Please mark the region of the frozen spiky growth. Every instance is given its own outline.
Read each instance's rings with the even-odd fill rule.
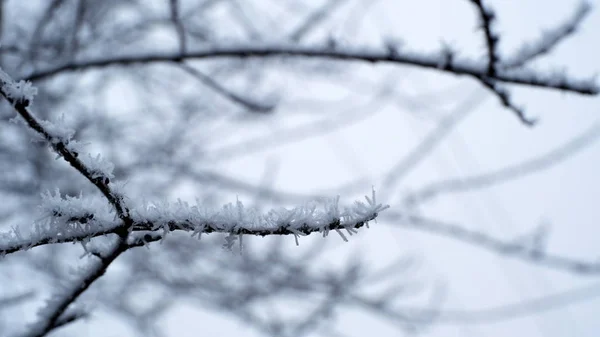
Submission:
[[[263,214],[252,208],[246,208],[240,200],[225,205],[220,209],[209,209],[199,204],[192,206],[180,200],[174,204],[164,203],[148,203],[137,208],[133,211],[136,228],[150,230],[161,230],[167,233],[173,230],[185,230],[199,236],[203,233],[219,232],[234,235],[293,235],[297,238],[315,232],[319,232],[326,236],[330,230],[334,230],[346,241],[342,229],[350,235],[354,234],[357,228],[361,227],[377,217],[378,213],[389,207],[388,205],[377,204],[374,190],[371,197],[365,197],[366,202],[358,201],[351,207],[340,207],[338,197],[320,202],[313,201],[292,209],[281,208],[272,210]],[[227,242],[227,246],[231,246],[231,242]]]
[[[74,129],[67,126],[64,115],[62,115],[54,122],[47,120],[40,120],[39,123],[51,138],[50,143],[54,145],[59,143],[68,144],[70,143],[75,133]],[[34,138],[35,141],[48,141],[43,136],[36,132],[35,134],[37,138]]]
[[[63,241],[69,238],[81,238],[76,242],[94,237],[98,233],[103,233],[118,225],[113,211],[109,204],[103,199],[99,197],[84,197],[80,194],[78,197],[62,196],[57,188],[54,193],[46,192],[42,194],[42,202],[39,208],[40,214],[39,220],[35,222],[34,230],[32,234],[33,238],[40,238],[53,237],[58,241]]]
[[[230,248],[244,235],[293,235],[298,243],[298,237],[317,232],[327,236],[330,231],[335,231],[347,242],[346,234],[353,235],[359,227],[368,226],[368,222],[375,219],[379,213],[390,206],[377,203],[374,190],[370,197],[365,197],[366,202],[357,201],[350,207],[339,207],[339,197],[326,200],[309,202],[304,205],[291,209],[281,208],[262,213],[253,208],[246,208],[239,200],[234,203],[229,203],[218,209],[207,208],[199,204],[192,206],[180,200],[175,203],[147,203],[131,209],[132,226],[128,229],[134,232],[142,232],[142,236],[147,236],[153,241],[162,239],[172,231],[186,231],[200,238],[203,233],[219,233],[228,234],[225,244],[225,248]],[[0,254],[8,254],[40,245],[64,242],[80,242],[86,245],[90,239],[116,232],[123,224],[109,204],[103,198],[62,196],[57,189],[54,193],[47,192],[42,195],[41,216],[28,234],[22,234],[17,227],[8,233],[0,233]],[[135,242],[135,246],[146,243]]]
[[[114,215],[111,214],[112,210],[110,206],[103,198],[83,197],[82,193],[78,197],[62,196],[57,188],[53,193],[49,191],[42,194],[42,203],[40,207],[42,219],[52,219],[53,222],[61,222],[76,221],[82,223],[87,223],[87,221],[81,221],[76,219],[92,218],[90,219],[100,219],[105,222],[114,220]]]
[[[39,215],[33,226],[15,227],[8,232],[0,233],[0,255],[28,249],[40,245],[64,242],[84,242],[94,237],[110,232],[119,225],[109,204],[102,198],[84,197],[80,194],[78,197],[62,196],[57,188],[54,193],[48,192],[41,194],[42,202],[38,210]]]
[[[113,172],[114,168],[114,164],[111,162],[103,158],[99,153],[95,157],[90,154],[85,155],[87,156],[82,156],[81,160],[88,169],[90,170],[92,178],[105,177],[110,178],[110,179],[114,178]]]
[[[0,69],[0,76],[1,88],[2,92],[4,92],[8,99],[12,100],[13,104],[21,103],[27,106],[32,102],[34,97],[38,92],[37,88],[33,86],[31,82],[22,80],[18,82],[13,81],[11,77],[6,73]]]

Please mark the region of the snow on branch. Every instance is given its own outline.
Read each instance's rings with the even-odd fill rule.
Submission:
[[[38,121],[28,109],[37,90],[27,82],[15,83],[9,75],[0,70],[0,92],[34,131],[53,148],[55,152],[97,187],[108,201],[109,206],[104,202],[86,200],[82,197],[62,197],[59,192],[42,194],[42,212],[43,216],[40,223],[35,224],[32,235],[27,239],[16,229],[0,236],[0,254],[6,254],[40,245],[61,242],[82,242],[84,248],[95,260],[80,271],[76,278],[60,289],[38,313],[38,319],[24,336],[31,337],[43,337],[54,329],[81,317],[83,313],[70,311],[71,304],[100,277],[104,274],[112,262],[128,249],[144,244],[139,240],[129,238],[131,231],[160,231],[185,230],[197,234],[216,232],[229,233],[225,243],[230,248],[236,238],[244,234],[261,235],[293,234],[295,238],[315,232],[322,232],[325,237],[333,229],[346,241],[343,229],[351,236],[355,231],[377,217],[378,213],[389,207],[377,203],[374,190],[371,197],[366,197],[366,202],[356,202],[353,207],[339,208],[339,197],[323,204],[323,209],[318,209],[316,202],[290,210],[282,209],[272,211],[265,215],[260,215],[254,210],[245,208],[241,202],[226,205],[219,211],[211,211],[198,205],[191,207],[181,201],[175,204],[144,205],[133,212],[124,204],[122,195],[116,191],[111,183],[113,166],[98,156],[83,160],[79,158],[82,145],[72,139],[74,132],[62,125],[44,121]],[[119,236],[110,247],[91,251],[85,246],[88,239],[113,233]],[[153,239],[158,236],[144,235],[143,239]],[[114,210],[114,214],[111,225],[110,215]]]
[[[6,73],[0,69],[0,89],[5,97],[13,104],[17,104],[25,106],[29,106],[29,105],[33,98],[37,93],[37,88],[33,87],[30,81],[22,80],[18,82],[13,81],[11,77]]]
[[[377,203],[374,190],[371,197],[365,197],[366,202],[356,201],[353,205],[340,208],[339,197],[319,202],[314,201],[292,209],[279,208],[263,214],[252,208],[247,208],[240,202],[226,204],[220,209],[210,209],[198,204],[193,206],[181,201],[174,203],[150,203],[131,209],[132,232],[144,232],[130,245],[139,246],[148,242],[160,240],[169,232],[179,230],[190,232],[192,236],[218,232],[235,236],[240,235],[294,235],[297,242],[298,238],[318,231],[325,236],[331,231],[335,231],[347,242],[344,232],[351,235],[377,217],[379,213],[390,206]],[[85,243],[93,238],[114,233],[120,228],[120,223],[115,217],[111,207],[97,198],[71,197],[62,197],[58,191],[42,194],[41,217],[34,225],[33,234],[24,235],[16,228],[9,232],[0,234],[0,256],[42,245],[58,243],[75,242]]]
[[[121,223],[115,217],[113,208],[104,199],[79,196],[80,197],[62,197],[58,189],[53,193],[47,192],[42,194],[42,202],[39,208],[40,216],[38,220],[34,222],[33,227],[28,235],[23,235],[17,227],[6,233],[0,233],[0,256],[42,245],[69,242],[85,242],[94,237],[115,233]]]
[[[134,221],[133,231],[160,231],[169,232],[175,230],[182,230],[191,232],[192,236],[215,232],[226,233],[232,235],[256,235],[260,236],[275,235],[294,235],[296,238],[316,232],[321,232],[325,237],[331,231],[335,231],[347,242],[342,230],[351,235],[355,233],[355,229],[368,225],[369,221],[374,220],[380,212],[390,207],[377,202],[374,190],[371,197],[365,196],[366,202],[356,201],[353,206],[340,209],[339,197],[328,200],[321,203],[313,202],[291,209],[279,208],[262,214],[251,208],[247,208],[238,200],[235,204],[231,203],[225,205],[219,210],[208,209],[199,204],[195,206],[191,206],[187,203],[180,201],[173,204],[148,204],[135,210],[132,214]]]
[[[123,201],[123,196],[113,191],[109,184],[112,177],[112,164],[106,162],[100,157],[90,157],[84,160],[79,159],[79,152],[82,145],[71,139],[73,134],[69,129],[47,121],[38,121],[28,109],[37,90],[29,83],[21,81],[17,83],[7,74],[0,69],[0,94],[6,98],[29,127],[35,131],[43,140],[47,141],[54,151],[98,188],[114,209],[121,225],[114,231],[119,237],[112,248],[106,251],[103,255],[95,254],[99,259],[96,263],[90,264],[73,283],[66,286],[49,301],[39,314],[38,320],[24,336],[33,337],[40,337],[44,336],[57,327],[72,321],[71,317],[79,317],[80,315],[65,317],[68,308],[90,285],[103,275],[111,263],[121,254],[129,248],[126,239],[129,233],[128,228],[132,222],[129,216],[129,212]],[[92,220],[93,213],[85,212],[81,205],[74,204],[69,207],[55,210],[53,216],[71,221],[82,222]],[[25,244],[15,229],[13,243],[19,240]],[[43,233],[39,228],[33,232],[38,235]],[[70,231],[63,229],[69,235],[73,235]],[[81,231],[81,227],[76,227],[75,231]],[[47,199],[53,199],[50,194]]]
[[[442,50],[435,52],[422,52],[410,51],[406,48],[390,50],[384,46],[379,48],[369,47],[333,47],[326,43],[310,45],[297,45],[284,41],[280,43],[258,43],[254,41],[249,44],[241,43],[210,46],[192,51],[165,53],[150,53],[98,58],[72,62],[32,73],[24,79],[29,80],[37,80],[68,71],[74,71],[118,65],[143,64],[162,62],[172,62],[189,59],[234,58],[297,57],[352,61],[361,61],[375,63],[382,62],[408,65],[437,70],[454,74],[474,76],[478,78],[488,76],[488,63],[470,59],[453,57],[448,62],[448,51]],[[600,91],[594,78],[584,80],[571,78],[563,74],[555,74],[525,69],[498,69],[492,79],[501,82],[568,91],[582,94],[595,95]]]
[[[70,129],[65,127],[60,123],[53,123],[49,121],[38,121],[36,117],[30,112],[28,108],[32,102],[34,95],[38,90],[29,83],[22,81],[17,83],[6,73],[0,69],[0,92],[14,108],[20,116],[24,119],[26,124],[38,134],[43,140],[47,141],[54,151],[98,188],[116,210],[118,216],[123,220],[127,220],[128,211],[122,200],[123,198],[109,187],[110,179],[113,178],[112,171],[114,165],[104,160],[99,156],[93,157],[89,155],[79,158],[82,144],[72,139],[74,132]]]

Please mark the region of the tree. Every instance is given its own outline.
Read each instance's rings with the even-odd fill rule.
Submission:
[[[492,252],[575,274],[598,274],[598,264],[548,252],[546,226],[539,226],[520,240],[508,239],[436,218],[425,204],[442,194],[476,190],[537,172],[562,161],[591,144],[598,137],[598,124],[556,149],[517,164],[466,178],[446,178],[408,193],[398,186],[479,105],[482,95],[452,94],[451,112],[432,117],[435,127],[379,179],[357,180],[304,195],[268,185],[274,174],[267,170],[261,184],[244,177],[253,169],[240,161],[243,156],[273,151],[276,147],[319,136],[364,120],[383,102],[402,99],[396,70],[416,69],[441,81],[462,81],[472,88],[483,88],[529,132],[536,132],[536,118],[517,103],[509,92],[521,86],[586,96],[598,94],[596,81],[533,66],[576,32],[591,8],[585,2],[535,40],[507,52],[502,50],[497,14],[487,1],[455,1],[457,6],[473,9],[486,55],[470,56],[452,43],[443,43],[436,51],[420,52],[387,35],[365,33],[369,41],[339,22],[358,23],[372,2],[328,1],[317,4],[289,1],[116,1],[54,0],[40,3],[2,2],[2,94],[7,101],[2,110],[0,151],[5,174],[1,182],[3,234],[0,238],[2,284],[8,285],[1,301],[4,312],[18,309],[34,297],[46,298],[30,324],[4,324],[1,330],[32,336],[77,332],[80,319],[98,311],[131,326],[142,335],[170,335],[159,320],[186,303],[224,312],[263,334],[277,336],[336,333],[335,316],[350,306],[383,317],[404,331],[418,331],[454,317],[438,309],[444,290],[439,284],[413,280],[414,257],[392,256],[386,268],[374,268],[358,254],[340,264],[328,241],[313,236],[334,233],[347,242],[349,235],[360,233],[373,220],[445,236]],[[373,184],[376,189],[363,201],[346,208],[339,205]],[[239,193],[256,202],[250,208],[237,201],[218,208],[217,204]],[[319,161],[302,162],[306,180]],[[292,235],[302,246],[292,251],[287,246]],[[32,278],[43,278],[43,282],[20,282]],[[322,197],[334,194],[345,195],[344,199]],[[332,258],[331,265],[315,262]]]

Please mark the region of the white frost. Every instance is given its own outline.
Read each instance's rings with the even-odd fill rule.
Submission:
[[[22,80],[16,83],[7,73],[0,69],[0,75],[1,89],[7,97],[15,102],[32,102],[34,97],[38,92],[37,88],[33,86],[31,82]]]
[[[92,174],[92,178],[102,177],[106,177],[110,179],[114,178],[113,172],[114,168],[114,164],[112,162],[105,160],[99,153],[94,157],[89,154],[81,157],[81,160],[84,164],[90,171]]]
[[[292,209],[278,208],[262,214],[253,208],[246,208],[239,200],[234,203],[228,203],[219,209],[207,208],[198,203],[194,207],[180,200],[175,203],[145,203],[141,206],[132,208],[130,213],[134,222],[133,231],[159,231],[163,233],[157,239],[163,238],[171,231],[179,229],[190,232],[192,236],[208,232],[220,232],[228,235],[224,247],[231,248],[235,242],[242,244],[242,235],[247,234],[265,235],[278,234],[292,234],[297,242],[299,237],[315,232],[321,232],[325,237],[332,228],[346,242],[347,236],[355,234],[357,225],[366,225],[382,211],[390,206],[377,203],[374,190],[371,197],[365,197],[366,202],[356,201],[352,206],[340,207],[338,197],[327,200],[313,201]],[[37,245],[58,242],[82,242],[87,253],[105,250],[95,245],[88,245],[89,239],[110,232],[122,224],[116,215],[111,205],[102,197],[79,197],[62,196],[57,189],[54,193],[48,192],[42,194],[41,213],[38,219],[25,235],[17,228],[5,233],[0,233],[0,252],[12,252],[29,248]]]
[[[355,231],[354,227],[359,223],[365,223],[375,218],[377,214],[390,206],[378,204],[373,190],[372,197],[366,197],[367,202],[357,201],[352,206],[340,208],[338,197],[323,201],[319,203],[314,201],[292,209],[279,208],[263,214],[252,208],[246,208],[240,200],[225,205],[220,209],[209,209],[199,204],[192,206],[180,200],[172,204],[166,202],[148,203],[136,208],[132,212],[135,222],[153,224],[153,230],[163,229],[165,233],[169,231],[169,226],[175,225],[192,232],[192,235],[203,233],[209,227],[224,233],[236,235],[245,231],[267,233],[272,233],[282,230],[292,232],[296,238],[306,230],[322,232],[326,236],[331,225],[337,222],[351,236]],[[230,247],[235,239],[231,236],[225,246]],[[338,232],[342,238],[347,239],[340,229]]]

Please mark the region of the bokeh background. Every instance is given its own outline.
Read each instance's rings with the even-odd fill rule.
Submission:
[[[296,57],[177,59],[167,61],[45,72],[65,64],[85,64],[87,60],[203,49],[224,45],[332,45],[380,51],[390,47],[424,52],[450,48],[460,56],[485,63],[486,45],[474,5],[468,0],[437,1],[335,0],[322,1],[158,0],[5,0],[1,2],[0,63],[15,78],[30,78],[40,91],[31,110],[42,119],[60,120],[77,131],[76,138],[90,143],[87,148],[115,163],[115,176],[124,182],[129,200],[183,200],[217,207],[237,199],[260,210],[298,205],[312,199],[339,195],[345,204],[376,191],[380,201],[392,207],[346,243],[338,235],[304,237],[297,248],[293,238],[245,238],[243,252],[222,250],[223,235],[205,235],[200,242],[186,234],[172,234],[165,241],[126,252],[78,302],[90,315],[51,333],[57,336],[383,336],[596,336],[600,329],[598,243],[600,146],[595,142],[600,134],[598,97],[508,84],[512,100],[539,122],[533,127],[525,126],[496,96],[472,78],[406,65]],[[42,144],[30,141],[31,133],[11,121],[16,113],[4,102],[0,111],[0,226],[4,231],[17,226],[26,230],[37,219],[41,193],[58,187],[63,195],[96,194],[92,186]],[[36,248],[0,258],[0,336],[22,332],[51,294],[86,260],[80,245],[62,244]],[[567,21],[581,4],[571,1],[485,1],[495,12],[501,58]],[[589,78],[599,71],[600,2],[591,0],[592,9],[574,33],[526,67],[539,71],[564,73],[573,78]],[[502,250],[496,243],[538,250],[535,256]],[[543,262],[556,255],[574,263],[556,266]],[[424,222],[407,220],[408,214]],[[480,233],[475,239],[464,233]]]

